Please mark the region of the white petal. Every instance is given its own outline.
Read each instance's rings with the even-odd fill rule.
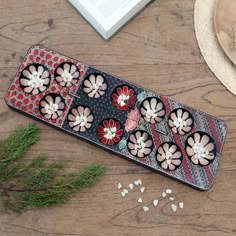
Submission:
[[[150,109],[150,105],[148,101],[146,99],[143,103],[143,105],[146,109]]]

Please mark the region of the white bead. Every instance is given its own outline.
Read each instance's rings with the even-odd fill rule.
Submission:
[[[145,191],[145,187],[141,187],[140,190],[141,194],[142,193]]]
[[[145,206],[143,206],[143,208],[144,212],[145,212],[149,211],[149,207]]]
[[[139,203],[142,203],[143,202],[141,197],[139,197],[138,200]]]
[[[132,191],[134,187],[134,185],[133,184],[129,184],[129,187]]]
[[[153,200],[153,204],[155,208],[158,204],[160,202],[157,200]]]
[[[123,189],[123,192],[126,194],[128,194],[128,190],[127,189]]]
[[[166,193],[164,191],[162,194],[163,199],[164,198],[166,197]]]
[[[138,179],[138,184],[141,185],[142,185],[142,180],[140,179]]]
[[[174,204],[171,204],[171,207],[174,212],[176,212],[177,208],[178,207]]]
[[[172,190],[170,189],[166,189],[166,193],[169,194],[173,193],[172,192]]]
[[[121,194],[122,197],[125,197],[126,193],[122,191]]]
[[[118,189],[121,189],[122,187],[121,183],[118,184]]]
[[[183,209],[184,205],[184,202],[179,202],[179,208]]]

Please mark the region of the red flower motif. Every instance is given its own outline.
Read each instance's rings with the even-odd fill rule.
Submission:
[[[117,109],[121,110],[125,110],[126,112],[130,108],[134,107],[137,99],[137,97],[134,90],[128,86],[126,85],[122,85],[124,86],[120,86],[115,89],[112,94],[112,104],[117,107]]]
[[[123,133],[123,129],[122,131],[120,122],[115,119],[106,119],[101,122],[100,123],[97,129],[97,135],[103,144],[112,145],[119,142]]]

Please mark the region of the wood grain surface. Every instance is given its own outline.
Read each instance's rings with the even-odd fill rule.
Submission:
[[[195,38],[193,22],[193,12],[194,0],[156,0],[109,42],[103,41],[85,21],[77,14],[65,0],[0,0],[0,138],[6,137],[17,125],[30,123],[32,120],[9,109],[4,102],[5,93],[18,67],[28,48],[33,44],[38,43],[130,81],[218,117],[226,121],[229,129],[220,164],[213,188],[206,192],[200,192],[168,178],[152,172],[38,122],[41,133],[41,140],[30,149],[25,158],[31,159],[41,152],[48,154],[51,160],[66,160],[66,171],[78,171],[88,163],[101,163],[107,167],[107,172],[94,188],[78,192],[71,200],[59,206],[46,209],[30,210],[21,215],[12,214],[8,215],[0,215],[0,236],[68,236],[72,235],[81,236],[127,236],[131,235],[166,236],[172,235],[179,236],[188,235],[221,236],[236,235],[236,143],[236,98],[215,78],[202,58]],[[150,205],[150,211],[144,213],[137,200],[141,194],[137,189],[129,193],[127,197],[121,198],[117,185],[120,181],[124,186],[141,177],[146,190],[143,195],[143,204]],[[183,210],[178,210],[174,213],[170,207],[170,202],[166,199],[160,201],[159,205],[155,208],[151,206],[151,200],[160,198],[161,194],[167,188],[172,188],[176,202],[183,200],[185,205]]]

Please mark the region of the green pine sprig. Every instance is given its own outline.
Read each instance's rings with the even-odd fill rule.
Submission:
[[[0,141],[0,198],[2,205],[2,212],[7,212],[12,211],[20,213],[30,208],[42,208],[56,205],[64,202],[72,196],[74,192],[81,189],[94,186],[97,180],[105,171],[105,167],[97,164],[91,164],[81,170],[80,173],[63,174],[63,166],[61,162],[48,162],[47,154],[41,154],[37,157],[27,164],[23,159],[25,152],[35,143],[39,140],[39,131],[34,124],[30,124],[27,128],[18,127],[7,139]]]

